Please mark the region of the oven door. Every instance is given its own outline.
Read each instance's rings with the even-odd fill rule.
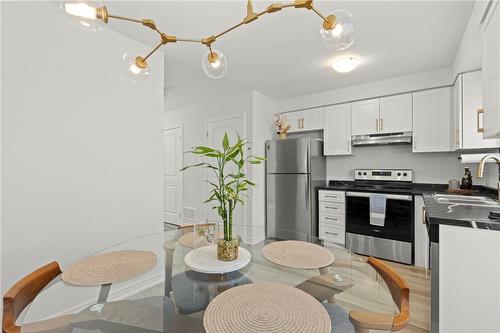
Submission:
[[[406,242],[413,243],[413,232],[414,220],[413,216],[414,204],[412,195],[402,194],[386,194],[386,213],[384,226],[370,225],[370,193],[360,192],[346,192],[346,233],[358,234]]]

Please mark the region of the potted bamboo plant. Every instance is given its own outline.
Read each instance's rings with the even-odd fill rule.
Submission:
[[[265,158],[252,155],[245,157],[243,152],[247,142],[239,137],[234,145],[230,144],[227,133],[225,133],[222,142],[222,146],[220,150],[214,148],[203,146],[195,147],[190,153],[206,158],[206,162],[202,162],[197,164],[184,167],[181,171],[194,167],[205,168],[211,170],[215,176],[216,182],[208,181],[211,188],[208,199],[203,202],[208,203],[212,202],[217,203],[211,208],[216,210],[222,221],[224,230],[224,235],[222,239],[218,239],[217,246],[217,256],[219,260],[228,261],[235,260],[238,256],[239,238],[233,235],[233,213],[238,204],[244,205],[244,198],[249,187],[256,185],[246,177],[244,172],[246,163],[255,164],[260,164]]]

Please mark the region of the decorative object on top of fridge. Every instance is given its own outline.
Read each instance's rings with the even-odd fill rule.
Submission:
[[[277,130],[277,134],[279,139],[285,139],[289,130],[291,126],[289,125],[287,121],[286,116],[275,113],[274,115],[275,119],[275,123]]]

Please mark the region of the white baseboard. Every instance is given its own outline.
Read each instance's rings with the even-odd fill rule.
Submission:
[[[111,291],[108,297],[108,301],[117,301],[121,300],[126,299],[145,290],[154,286],[164,281],[165,272],[160,272],[155,274],[136,281],[133,283],[122,287],[116,290]],[[77,313],[87,308],[96,303],[96,299],[92,299],[87,301],[82,302],[74,306],[59,312],[53,314],[46,318],[47,319],[53,318],[66,315],[71,314]]]

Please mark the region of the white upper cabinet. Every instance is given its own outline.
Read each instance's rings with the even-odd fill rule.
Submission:
[[[459,75],[452,89],[451,94],[452,101],[451,102],[451,132],[450,131],[451,137],[450,139],[451,143],[451,150],[455,151],[462,148],[462,109],[463,107],[462,102],[463,80],[462,75]]]
[[[321,106],[320,108],[316,108],[303,111],[302,117],[302,130],[308,131],[311,130],[319,130],[323,129],[323,109]]]
[[[412,132],[412,96],[409,92],[408,94],[397,95],[393,96],[380,98],[380,118],[379,127],[380,133],[387,133],[408,132]]]
[[[297,132],[301,130],[302,124],[301,126],[302,118],[302,111],[297,111],[293,112],[289,112],[284,114],[289,125],[291,126],[289,130],[289,133],[293,132]]]
[[[500,50],[500,7],[497,1],[493,1],[485,19],[483,27],[483,48],[482,71],[483,102],[484,116],[484,138],[496,138],[500,137]]]
[[[422,91],[413,93],[413,152],[445,152],[451,150],[450,134],[451,116],[451,89],[448,87]]]
[[[344,104],[327,107],[324,110],[324,155],[349,155],[352,153],[351,142],[351,103]]]
[[[462,117],[463,121],[462,128],[462,149],[470,149],[493,148],[500,147],[500,139],[483,139],[484,125],[482,102],[482,76],[480,71],[464,73],[462,76]]]
[[[319,130],[323,129],[323,108],[315,108],[306,110],[290,112],[285,113],[286,118],[291,127],[290,128],[289,133],[315,130]]]
[[[375,134],[379,133],[380,124],[379,113],[379,99],[373,99],[355,102],[352,103],[352,135],[360,135]]]

